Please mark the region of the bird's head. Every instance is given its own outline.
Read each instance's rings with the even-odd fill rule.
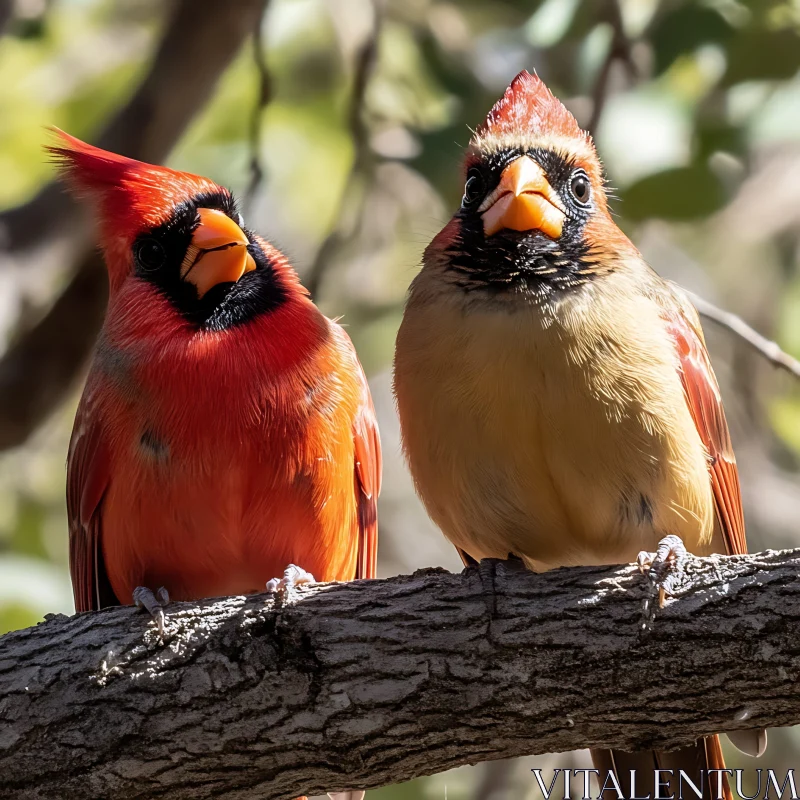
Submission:
[[[296,283],[283,255],[247,229],[230,191],[203,177],[144,163],[100,149],[57,130],[59,141],[48,148],[74,192],[93,201],[98,216],[100,241],[106,260],[112,294],[129,280],[146,282],[160,291],[180,314],[196,326],[216,330],[240,323],[281,302],[283,293]]]
[[[430,255],[444,263],[454,282],[468,291],[483,289],[495,293],[508,291],[544,294],[584,283],[608,268],[607,248],[627,241],[609,216],[602,167],[590,135],[581,129],[574,117],[536,75],[520,72],[475,132],[467,151],[464,166],[464,191],[460,209],[431,245]]]

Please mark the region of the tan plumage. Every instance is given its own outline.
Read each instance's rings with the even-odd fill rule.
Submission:
[[[408,457],[420,493],[432,517],[452,541],[475,558],[520,555],[534,570],[572,564],[618,563],[632,560],[640,549],[653,549],[666,532],[678,534],[693,553],[711,553],[715,516],[706,454],[684,397],[676,356],[660,313],[663,305],[677,305],[669,289],[638,261],[581,291],[565,295],[559,302],[503,309],[492,303],[484,307],[470,294],[436,290],[447,286],[435,264],[428,263],[413,286],[397,343],[396,382]]]
[[[568,565],[631,562],[641,550],[654,550],[662,537],[675,533],[695,555],[746,551],[738,476],[716,381],[708,359],[697,314],[679,288],[657,276],[609,216],[600,163],[591,140],[537,77],[522,73],[477,132],[467,152],[465,197],[461,209],[426,249],[422,271],[413,282],[396,343],[395,382],[404,446],[416,487],[430,515],[463,555],[473,558],[519,556],[535,571]],[[718,741],[714,736],[680,754],[690,769],[723,763]],[[638,765],[663,763],[665,754],[647,753]],[[597,752],[597,764],[614,764],[614,754]]]

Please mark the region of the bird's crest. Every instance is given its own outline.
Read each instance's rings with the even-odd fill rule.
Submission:
[[[135,236],[144,229],[157,226],[168,220],[178,205],[200,194],[224,191],[219,186],[205,178],[142,162],[95,147],[57,129],[51,129],[58,138],[57,142],[46,147],[71,189],[79,196],[88,196],[98,204],[104,236],[112,229],[115,236]]]
[[[537,75],[522,71],[514,79],[505,92],[503,96],[492,108],[486,118],[476,132],[479,137],[494,136],[521,132],[583,138],[585,134],[570,111],[556,98],[545,84]]]
[[[573,115],[553,94],[537,75],[522,71],[513,80],[502,97],[492,108],[483,122],[476,130],[466,154],[465,170],[488,153],[509,149],[529,150],[535,148],[555,151],[572,160],[576,160],[587,172],[596,190],[603,187],[603,170],[590,135],[582,129]]]

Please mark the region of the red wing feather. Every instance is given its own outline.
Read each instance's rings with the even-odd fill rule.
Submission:
[[[101,551],[102,500],[108,484],[109,472],[109,454],[100,426],[91,413],[90,393],[87,387],[77,413],[70,444],[67,466],[67,505],[69,532],[70,567],[76,611],[96,610],[109,605],[119,604],[109,586]]]
[[[382,458],[377,421],[367,382],[359,366],[359,375],[362,389],[360,409],[354,423],[355,459],[355,479],[358,507],[359,531],[359,547],[356,578],[375,578],[377,570],[377,541],[378,537],[377,514],[377,501],[381,486]]]
[[[710,474],[717,513],[729,554],[743,554],[747,552],[739,475],[718,385],[709,358],[698,319],[693,308],[687,308],[689,302],[678,296],[683,311],[668,313],[667,324],[676,346],[680,364],[680,371],[687,403],[701,439],[708,451],[710,459]]]

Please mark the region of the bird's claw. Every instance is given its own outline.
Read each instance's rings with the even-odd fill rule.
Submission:
[[[277,594],[281,600],[286,600],[297,586],[310,584],[316,582],[315,577],[310,573],[297,565],[291,564],[284,570],[283,578],[273,578],[266,583],[266,591]]]
[[[675,535],[669,535],[660,540],[656,553],[642,551],[638,554],[637,563],[641,574],[647,574],[652,584],[658,588],[659,600],[659,607],[663,609],[666,596],[670,594],[679,577],[688,553],[681,539]]]
[[[143,608],[147,610],[156,623],[160,636],[164,636],[166,628],[165,623],[165,614],[164,609],[169,603],[169,594],[165,587],[159,587],[154,594],[148,587],[142,586],[134,588],[133,595],[133,602],[137,608]]]

